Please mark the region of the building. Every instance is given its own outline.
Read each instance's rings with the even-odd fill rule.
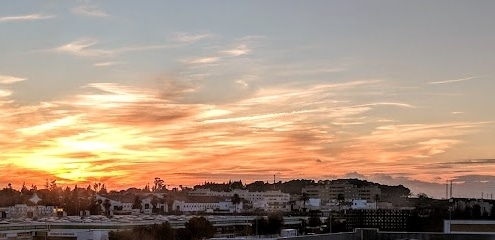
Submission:
[[[6,209],[3,215],[5,214],[5,217],[20,218],[26,218],[24,217],[31,218],[51,216],[52,216],[57,213],[56,212],[57,208],[53,206],[29,206],[25,204],[16,204],[16,205],[8,207],[8,210]]]
[[[353,199],[351,203],[351,209],[376,209],[377,207],[377,203],[375,202],[368,202],[367,200],[359,199]]]
[[[200,212],[207,212],[211,213],[216,212],[230,213],[237,212],[241,212],[243,208],[243,204],[242,200],[239,204],[233,204],[231,199],[227,198],[210,196],[202,197],[193,197],[189,196],[189,197],[178,200],[174,200],[172,207],[174,211],[186,213],[187,212],[191,213]]]
[[[381,189],[377,186],[363,186],[359,187],[355,185],[348,183],[340,183],[324,182],[326,183],[310,186],[304,187],[301,192],[311,198],[320,198],[323,204],[331,202],[340,198],[341,199],[349,202],[355,199],[358,199],[370,201],[375,201],[380,198],[381,193]]]
[[[490,234],[495,235],[495,221],[491,220],[444,220],[444,233],[448,233],[469,234]]]
[[[290,194],[281,192],[280,190],[275,191],[257,192],[251,192],[247,190],[235,189],[231,191],[225,192],[212,191],[209,189],[196,189],[189,192],[188,195],[194,197],[204,197],[208,196],[213,197],[217,197],[232,198],[236,194],[242,199],[244,199],[252,203],[254,209],[258,208],[267,211],[284,211],[288,210],[287,205],[290,200]]]
[[[97,195],[94,197],[102,202],[108,201],[110,204],[109,210],[113,215],[114,213],[121,214],[132,214],[133,210],[136,199],[138,197],[141,207],[138,211],[145,214],[152,214],[153,210],[163,213],[168,212],[168,207],[165,201],[163,194],[156,194],[150,193],[142,196],[133,194],[117,194]],[[102,209],[106,210],[103,205]]]
[[[468,210],[473,211],[475,209],[479,210],[479,212],[475,214],[479,214],[479,216],[490,216],[490,214],[494,212],[493,211],[492,209],[494,204],[490,202],[494,202],[492,200],[476,199],[454,198],[450,200],[453,202],[453,210],[456,211],[460,211],[460,212]]]
[[[345,219],[347,224],[346,226],[347,230],[352,231],[356,228],[376,228],[382,231],[406,231],[408,218],[412,215],[412,210],[390,209],[352,209],[350,210],[346,210]]]

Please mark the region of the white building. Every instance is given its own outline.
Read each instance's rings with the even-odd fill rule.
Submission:
[[[287,209],[287,204],[290,200],[290,194],[281,192],[280,190],[275,191],[257,192],[251,192],[247,190],[235,189],[228,192],[224,192],[212,191],[209,189],[196,189],[188,193],[189,196],[204,196],[225,197],[230,199],[236,194],[242,199],[244,199],[252,203],[254,208],[261,208],[266,211],[282,211]]]
[[[356,200],[352,200],[351,207],[351,209],[376,209],[377,205],[376,202],[369,202],[366,200],[358,199],[354,199]]]
[[[53,216],[55,213],[56,208],[53,206],[29,206],[25,204],[16,204],[16,205],[8,207],[7,214],[7,216],[15,218],[26,217],[32,218],[36,217]]]
[[[219,197],[188,197],[190,198],[179,200],[174,200],[173,206],[173,210],[183,212],[213,212],[217,211],[234,213],[232,212],[241,212],[243,208],[242,200],[238,205],[232,203],[231,199],[227,199]]]
[[[109,209],[111,212],[116,211],[128,212],[129,214],[133,209],[134,202],[136,197],[134,194],[120,195],[106,195],[104,196],[100,195],[96,195],[96,199],[104,202],[108,199],[110,205]],[[155,195],[156,194],[149,194],[144,196],[138,196],[140,200],[141,206],[140,212],[147,214],[151,214],[153,207],[153,199],[154,197],[157,201],[155,208],[163,210],[163,212],[168,212],[167,204],[162,202],[163,196],[159,194]],[[104,209],[104,206],[101,208]]]

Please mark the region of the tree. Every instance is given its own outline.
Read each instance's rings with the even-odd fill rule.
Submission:
[[[266,219],[263,217],[256,217],[255,221],[252,227],[254,230],[255,228],[255,233],[258,237],[259,234],[266,234],[267,231],[266,230],[268,223],[267,219]]]
[[[308,226],[313,227],[319,227],[321,224],[321,220],[319,216],[315,214],[313,214],[309,217],[308,222]]]
[[[108,192],[106,188],[105,184],[102,184],[100,190],[97,192],[100,194],[107,194]]]
[[[185,224],[186,229],[181,229],[178,231],[178,235],[179,239],[184,240],[198,240],[206,238],[211,238],[213,237],[215,233],[215,229],[213,226],[206,218],[202,217],[193,217],[186,223]]]
[[[280,231],[283,225],[283,219],[282,215],[278,214],[272,214],[268,216],[268,220],[267,233],[270,234],[278,234]]]
[[[136,226],[132,230],[118,231],[109,231],[109,240],[164,240],[175,239],[175,231],[173,230],[168,222],[166,222],[159,225],[155,224],[148,226]]]
[[[309,199],[309,197],[307,193],[302,193],[301,198],[300,196],[300,201],[304,202],[303,203],[303,212],[306,212],[306,203]]]
[[[238,205],[241,201],[241,199],[237,193],[235,193],[231,199],[232,204],[236,205],[235,206],[235,211],[233,211],[237,213],[238,211]]]
[[[30,192],[26,186],[24,181],[21,188],[21,191],[20,192],[24,195],[26,195],[30,193]]]
[[[111,203],[109,199],[105,199],[103,203],[103,207],[105,208],[105,215],[109,216],[110,215],[110,211]]]
[[[257,235],[263,235],[278,234],[283,225],[283,219],[281,215],[277,214],[272,214],[267,217],[268,218],[261,217],[257,217],[255,220],[253,227],[255,230]]]
[[[157,208],[158,202],[159,202],[157,197],[155,196],[153,196],[150,202],[152,206],[152,213],[156,213],[157,212]]]
[[[152,191],[155,192],[159,192],[166,189],[164,182],[165,181],[158,177],[155,177],[154,182],[154,186],[152,187]]]
[[[482,207],[478,204],[474,204],[476,205],[473,205],[472,210],[472,217],[475,219],[480,219],[482,215],[481,208]]]
[[[132,207],[133,209],[137,209],[141,210],[142,208],[141,200],[140,200],[139,196],[136,195],[134,199],[134,201]]]

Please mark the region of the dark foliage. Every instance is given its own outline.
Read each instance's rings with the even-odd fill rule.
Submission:
[[[215,229],[213,226],[206,218],[202,217],[193,217],[185,224],[186,228],[184,229],[179,229],[177,232],[177,239],[180,240],[197,240],[205,238],[211,238],[213,237],[215,233]]]
[[[175,238],[175,232],[168,223],[163,223],[159,225],[157,224],[146,226],[142,226],[136,227],[131,230],[121,231],[113,231],[109,232],[109,240],[167,240]]]

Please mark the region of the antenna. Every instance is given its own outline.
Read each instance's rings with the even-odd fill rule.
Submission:
[[[448,192],[449,194],[448,187],[448,179],[446,182],[446,199],[450,198],[449,197]]]
[[[453,185],[453,181],[451,179],[450,184],[450,198],[452,198]]]

